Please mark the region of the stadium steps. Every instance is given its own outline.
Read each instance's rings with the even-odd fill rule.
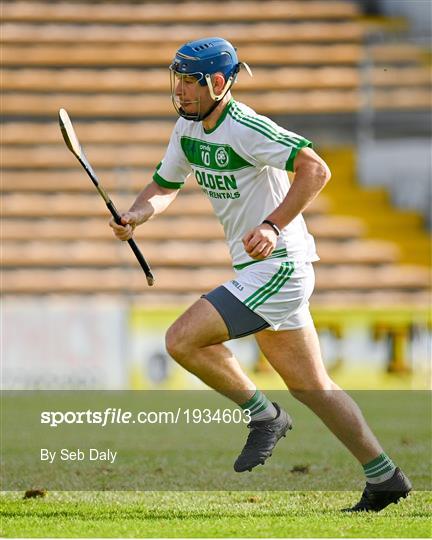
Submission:
[[[95,240],[111,240],[114,236],[108,225],[108,215],[103,218],[55,218],[51,217],[39,218],[7,218],[2,220],[2,237],[4,241],[27,241],[32,238],[45,241],[68,241],[80,239]],[[220,240],[224,238],[222,227],[214,215],[204,216],[191,216],[169,217],[162,215],[146,223],[145,227],[138,227],[133,235],[139,240],[143,239],[164,241],[168,239],[185,240]],[[330,240],[345,243],[359,238],[363,235],[364,229],[363,221],[354,218],[323,215],[309,215],[307,219],[309,231],[319,240]]]
[[[138,66],[142,67],[167,66],[171,63],[176,47],[171,44],[166,45],[161,43],[157,46],[145,44],[130,44],[126,43],[114,44],[76,44],[72,47],[62,44],[2,45],[2,62],[3,66],[117,66]],[[252,66],[267,65],[326,65],[357,64],[362,58],[363,50],[361,45],[349,43],[324,45],[309,44],[293,45],[255,45],[243,44],[239,50],[240,58]],[[413,61],[416,57],[415,51],[411,48],[405,52],[403,62],[407,61],[408,55]],[[177,46],[182,45],[179,41]]]
[[[24,68],[19,70],[13,69],[4,69],[0,71],[3,90],[22,92],[51,92],[54,87],[56,92],[101,93],[113,93],[140,92],[144,93],[159,92],[166,93],[169,82],[167,69],[153,69],[143,70],[126,68],[88,69],[75,68],[59,69]],[[262,68],[254,69],[252,79],[243,71],[238,78],[235,88],[237,93],[246,90],[252,91],[271,90],[302,89],[325,89],[334,88],[345,89],[356,88],[360,83],[359,71],[355,67],[333,66],[310,68],[295,67],[270,69]],[[421,76],[417,68],[400,68],[398,76],[403,76],[408,83],[416,84]],[[377,70],[378,76],[383,70]]]
[[[116,143],[120,144],[141,143],[161,144],[166,147],[175,124],[175,119],[171,121],[136,121],[132,122],[116,121],[105,121],[73,122],[75,130],[82,144],[87,148],[87,144],[105,144]],[[28,145],[57,144],[62,141],[57,116],[48,122],[7,122],[2,125],[2,144],[15,146]]]
[[[90,194],[67,194],[60,192],[51,194],[41,193],[9,193],[2,196],[3,206],[2,212],[3,218],[14,217],[47,217],[51,216],[66,217],[100,217],[108,215],[105,203],[96,193]],[[205,216],[213,214],[213,210],[208,199],[200,193],[191,193],[180,194],[164,213],[164,215],[176,215]],[[134,198],[130,194],[126,195],[113,192],[111,197],[119,209],[128,209]],[[305,215],[320,214],[326,210],[326,200],[323,196],[312,202],[306,210]]]
[[[82,169],[76,163],[71,162],[72,168],[32,170],[24,169],[8,169],[3,172],[0,190],[5,193],[36,192],[54,193],[58,191],[67,192],[94,192],[94,186]],[[130,192],[132,196],[145,186],[152,178],[155,168],[131,168],[123,169],[95,167],[96,171],[105,188],[110,191],[114,190]],[[189,178],[182,189],[184,191],[198,189],[198,185]]]
[[[101,9],[97,4],[16,2],[2,4],[3,32],[2,80],[4,84],[3,111],[7,121],[3,130],[3,225],[6,264],[2,284],[5,294],[98,293],[143,295],[144,300],[195,296],[232,277],[220,226],[194,181],[189,181],[169,211],[136,231],[136,237],[154,269],[158,286],[149,288],[128,247],[112,238],[106,209],[87,177],[62,143],[56,119],[58,107],[68,108],[89,158],[120,209],[127,208],[139,189],[147,182],[162,155],[175,119],[169,97],[167,67],[177,46],[205,28],[219,31],[239,43],[240,58],[252,64],[254,80],[241,73],[235,95],[264,114],[356,113],[364,106],[359,93],[362,76],[358,68],[365,58],[364,30],[356,5],[345,2],[309,2],[307,11],[303,2],[266,2],[264,14],[262,2],[237,2],[224,10],[224,3],[138,4],[114,3]],[[308,227],[316,237],[322,261],[317,267],[317,289],[314,302],[394,303],[425,302],[428,280],[424,267],[398,265],[399,250],[389,233],[421,226],[417,214],[382,212],[387,198],[381,193],[363,196],[354,201],[341,191],[340,198],[327,197],[326,191],[306,212]],[[370,76],[376,87],[375,105],[383,109],[401,108],[417,110],[429,105],[430,94],[424,69],[421,65],[422,50],[414,46],[382,44],[369,49],[376,66]],[[371,238],[371,218],[365,226],[364,215],[344,216],[356,204],[373,211],[373,221],[387,241],[377,242]],[[355,175],[348,165],[337,169],[329,188],[343,177]],[[195,269],[203,252],[207,266]]]
[[[342,215],[346,213],[363,221],[366,228],[366,237],[387,240],[392,239],[399,247],[401,256],[400,260],[404,263],[420,264],[426,266],[430,265],[432,249],[432,237],[426,230],[423,217],[417,212],[397,209],[391,203],[388,193],[381,188],[365,188],[356,181],[356,167],[354,150],[349,148],[335,150],[327,150],[323,152],[323,156],[332,166],[333,179],[326,187],[325,194],[328,198],[329,211]]]
[[[3,91],[30,92],[51,92],[55,88],[57,92],[97,93],[158,92],[166,93],[168,81],[167,69],[150,69],[145,71],[136,69],[79,69],[56,69],[24,68],[19,70],[13,69],[2,69],[0,73]],[[244,91],[312,89],[348,89],[357,88],[361,83],[360,71],[355,67],[333,66],[310,68],[295,67],[270,69],[258,68],[253,70],[253,79],[244,73],[240,75],[235,87],[236,93]],[[372,84],[377,87],[401,87],[430,86],[430,75],[426,66],[410,66],[408,67],[395,67],[390,70],[384,70],[380,67],[375,67],[372,72]]]
[[[2,44],[2,67],[11,66],[32,67],[54,66],[119,67],[136,66],[149,68],[157,66],[164,67],[171,63],[175,47],[170,44],[156,47],[146,44],[74,44],[73,48],[63,44],[31,44]],[[273,44],[256,45],[246,44],[239,46],[239,57],[253,67],[287,65],[293,66],[316,65],[356,65],[366,57],[363,46],[357,43],[329,44],[319,45],[306,43],[285,45]],[[422,49],[416,45],[406,44],[380,44],[370,48],[371,59],[377,64],[414,65],[422,62]]]
[[[418,65],[422,63],[424,51],[419,45],[404,42],[398,43],[388,42],[390,43],[377,44],[370,46],[369,53],[372,61],[377,65],[387,65],[416,64]]]
[[[330,306],[332,310],[342,309],[345,310],[350,306],[360,306],[364,309],[388,310],[397,315],[400,308],[416,311],[430,305],[431,296],[429,291],[415,291],[378,289],[371,291],[320,291],[314,292],[313,301],[313,309],[324,307],[326,310]]]
[[[93,23],[82,25],[71,23],[54,24],[49,22],[37,23],[4,22],[0,40],[5,43],[18,44],[41,44],[84,43],[88,44],[99,43],[107,44],[112,43],[145,43],[149,44],[170,43],[174,49],[179,44],[195,39],[197,35],[209,35],[222,36],[237,43],[264,43],[339,42],[351,42],[363,40],[365,30],[360,21],[348,19],[340,21],[296,22],[252,22],[248,24],[241,23],[181,24],[176,24],[171,21],[164,25],[151,23],[139,24],[135,21],[127,25]]]
[[[89,118],[104,117],[128,118],[132,120],[142,117],[173,117],[173,108],[168,94],[162,95],[151,93],[144,96],[140,94],[60,94],[29,94],[16,92],[3,94],[3,115],[8,116],[23,116],[37,118],[55,118],[60,108],[65,108],[73,115]],[[258,93],[246,92],[234,92],[235,98],[246,103],[263,114],[319,114],[352,113],[358,111],[365,103],[358,90],[346,90],[329,89],[302,91],[298,90],[282,91],[271,91]],[[404,87],[406,88],[376,89],[373,94],[372,102],[375,109],[384,110],[425,110],[430,106],[432,93],[429,89]]]
[[[8,116],[20,116],[36,118],[56,118],[59,108],[66,108],[70,114],[87,118],[105,117],[126,118],[133,120],[142,117],[152,118],[157,117],[169,117],[174,118],[171,100],[167,91],[165,95],[153,94],[127,94],[123,95],[113,94],[90,95],[86,94],[49,94],[3,93],[3,115]],[[244,101],[263,114],[277,114],[350,113],[358,110],[361,103],[359,93],[355,90],[339,90],[331,89],[327,90],[296,91],[251,93],[245,92],[235,94],[236,98]],[[421,101],[417,104],[407,96],[405,107],[420,107],[427,100],[428,94],[418,96]]]
[[[89,118],[105,117],[128,118],[132,120],[142,117],[173,117],[172,106],[168,96],[161,96],[157,94],[137,95],[101,94],[100,96],[77,94],[28,95],[22,92],[3,96],[3,115],[15,117],[22,115],[35,118],[56,118],[59,108],[64,107],[73,115]],[[320,114],[353,113],[360,109],[362,102],[358,90],[331,90],[324,91],[320,90],[253,93],[235,93],[236,98],[247,103],[262,114]],[[399,89],[374,91],[373,104],[376,109],[385,110],[424,110],[430,108],[431,98],[431,91],[422,89]]]
[[[363,221],[366,228],[366,237],[373,238],[378,238],[382,240],[391,241],[395,242],[399,249],[400,261],[411,264],[418,264],[424,266],[430,266],[432,261],[432,240],[431,236],[424,227],[421,220],[419,220],[421,224],[413,227],[409,226],[396,228],[381,228],[368,226],[367,222]]]
[[[165,23],[230,22],[295,20],[350,19],[358,17],[359,11],[356,5],[339,0],[321,1],[314,0],[308,3],[308,9],[304,10],[304,2],[298,1],[282,2],[278,1],[266,2],[265,12],[261,2],[251,1],[209,3],[205,2],[157,3],[139,3],[105,4],[102,10],[98,4],[55,2],[54,3],[21,1],[2,3],[2,17],[4,22],[19,22],[23,23],[34,22],[42,23],[48,21],[52,23],[112,23],[116,24]]]
[[[3,241],[2,250],[2,267],[37,267],[86,266],[91,267],[136,266],[136,260],[133,253],[112,236],[112,241],[98,241],[85,239],[68,241],[66,253],[64,242],[39,240],[19,241]],[[148,237],[140,242],[141,248],[153,265],[165,267],[198,267],[202,265],[216,267],[230,267],[230,259],[228,249],[224,240],[191,241],[183,239],[181,245],[177,240],[167,239],[162,243],[158,241],[148,241]],[[320,245],[321,265],[371,265],[380,266],[395,262],[398,256],[397,249],[392,243],[372,240],[360,240],[344,243],[321,240]]]
[[[424,89],[418,88],[414,89],[398,88],[399,89],[380,90],[374,89],[372,101],[374,108],[380,110],[409,110],[422,109],[429,110],[432,102],[432,92],[428,89]]]
[[[362,17],[360,22],[366,33],[375,33],[395,35],[401,33],[406,34],[409,30],[409,22],[405,17],[377,15],[373,15],[367,14]]]
[[[71,162],[76,166],[72,169],[54,169],[30,170],[9,169],[3,173],[0,189],[3,193],[36,192],[55,193],[61,190],[63,193],[72,192],[90,192],[94,193],[94,186],[77,163]],[[132,198],[151,180],[155,170],[154,168],[144,168],[110,169],[98,168],[97,172],[105,188],[110,191],[128,192]],[[185,182],[182,192],[194,191],[199,192],[200,187],[191,175]]]
[[[133,144],[127,145],[121,144],[85,145],[85,152],[90,162],[97,172],[98,168],[144,167],[155,167],[163,157],[166,150],[166,145],[145,143],[147,144]],[[2,162],[4,168],[17,169],[55,169],[70,168],[77,165],[76,159],[69,151],[64,143],[60,140],[58,144],[28,145],[2,147]]]
[[[384,87],[398,87],[415,86],[430,87],[431,81],[430,70],[424,65],[417,65],[419,66],[404,67],[392,66],[392,69],[384,69],[381,67],[376,67],[372,69],[371,80],[373,86],[377,88]]]
[[[27,269],[17,268],[10,271],[3,271],[1,275],[4,294],[91,293],[116,293],[155,292],[156,288],[150,291],[142,272],[136,265],[129,268],[64,268],[50,269],[31,268]],[[384,266],[384,268],[347,266],[338,265],[335,269],[318,266],[316,270],[316,288],[318,292],[359,291],[402,291],[423,292],[428,285],[429,275],[427,270],[414,266]],[[214,269],[210,268],[160,268],[154,265],[153,269],[156,277],[157,291],[162,292],[193,293],[198,294],[209,290],[234,277],[233,271],[227,268]]]

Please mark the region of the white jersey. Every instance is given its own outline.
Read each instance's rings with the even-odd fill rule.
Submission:
[[[292,171],[294,159],[300,149],[311,145],[310,141],[292,132],[285,130],[269,119],[259,115],[249,107],[231,99],[213,129],[206,131],[201,123],[179,118],[174,129],[165,155],[153,177],[154,181],[163,187],[177,189],[182,187],[188,175],[192,172],[202,190],[210,200],[216,214],[224,229],[234,266],[238,269],[258,261],[249,257],[244,248],[242,238],[246,232],[257,226],[282,203],[290,187],[287,171]],[[303,217],[299,215],[280,232],[274,252],[268,258],[279,258],[292,261],[310,262],[318,259],[313,238],[308,232]]]

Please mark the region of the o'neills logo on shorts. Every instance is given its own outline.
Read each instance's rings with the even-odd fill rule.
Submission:
[[[231,282],[234,286],[235,287],[239,290],[242,291],[244,290],[244,286],[243,286],[237,281],[236,280],[232,280]]]

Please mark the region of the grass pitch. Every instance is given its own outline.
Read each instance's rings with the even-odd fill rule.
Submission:
[[[193,446],[199,455],[188,469],[184,468],[184,452],[169,446],[159,455],[167,461],[162,467],[150,461],[145,469],[145,451],[125,464],[125,470],[119,469],[119,475],[146,479],[145,473],[157,468],[162,476],[175,474],[180,489],[188,485],[189,475],[196,475],[193,483],[203,491],[168,491],[155,487],[150,491],[57,491],[49,489],[49,484],[37,486],[26,475],[23,459],[31,446],[22,444],[10,449],[18,458],[14,474],[27,489],[48,487],[48,494],[43,498],[23,499],[24,491],[10,491],[1,493],[1,536],[6,537],[154,537],[226,537],[267,537],[430,538],[432,534],[430,515],[432,508],[430,457],[430,400],[420,393],[388,393],[383,394],[370,393],[360,396],[363,409],[391,457],[404,469],[413,482],[416,491],[398,505],[391,505],[379,514],[344,514],[340,510],[357,502],[364,484],[361,469],[337,441],[318,423],[309,423],[308,418],[311,414],[302,406],[293,401],[286,404],[296,420],[296,428],[277,448],[270,461],[249,475],[233,478],[232,463],[236,456],[227,439],[222,439],[227,451],[219,456],[216,444],[222,433],[221,426],[209,433],[215,438],[205,441],[203,425],[193,432]],[[234,426],[232,436],[239,451],[247,428]],[[236,484],[248,478],[254,479],[254,487],[243,491],[234,491]],[[275,485],[292,491],[264,491],[265,481],[276,479]],[[209,491],[214,477],[221,478],[224,491]],[[128,443],[135,448],[132,432],[125,431]],[[92,474],[99,478],[99,473],[96,469]],[[53,469],[53,473],[59,474],[60,469]],[[24,409],[17,409],[22,417]],[[358,491],[342,491],[348,488]]]
[[[415,492],[399,505],[392,505],[378,514],[347,515],[340,512],[341,508],[356,501],[360,493],[346,492],[152,492],[141,493],[121,492],[53,492],[41,499],[22,499],[22,493],[10,493],[2,496],[2,536],[7,537],[227,537],[414,537],[427,538],[431,536],[430,514],[432,499],[432,492]]]

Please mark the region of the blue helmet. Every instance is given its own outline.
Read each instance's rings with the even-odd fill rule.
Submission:
[[[206,86],[206,75],[210,76],[215,73],[220,72],[224,74],[226,81],[231,77],[235,78],[240,68],[240,66],[235,48],[226,39],[215,37],[210,37],[188,42],[179,48],[171,65],[170,69],[178,74],[189,75],[194,75],[202,86]]]
[[[244,66],[251,76],[250,68],[244,63],[238,61],[236,50],[227,40],[217,37],[210,37],[189,42],[183,45],[177,52],[170,66],[171,78],[171,95],[173,104],[178,114],[189,120],[200,121],[204,119],[210,114],[229,91],[235,81],[241,67]],[[193,101],[197,106],[197,113],[187,113],[177,100],[175,95],[176,79],[181,79],[193,76],[201,86],[208,86],[210,96],[214,102],[212,106],[205,111],[201,110],[200,100]],[[220,94],[216,95],[213,88],[212,77],[214,73],[223,73],[225,80],[225,85]]]

